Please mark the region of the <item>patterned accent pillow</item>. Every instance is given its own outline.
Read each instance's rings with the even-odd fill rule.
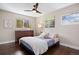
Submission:
[[[52,39],[49,37],[49,33],[45,35],[44,38],[45,39]]]

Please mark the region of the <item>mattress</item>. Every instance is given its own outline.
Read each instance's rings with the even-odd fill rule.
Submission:
[[[45,40],[47,42],[48,46],[49,47],[53,46],[57,41],[58,43],[58,39],[42,39]],[[21,40],[20,39],[20,44],[22,44],[30,50],[33,51],[32,47],[27,43],[25,41]]]

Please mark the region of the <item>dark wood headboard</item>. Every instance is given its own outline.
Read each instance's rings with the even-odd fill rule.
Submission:
[[[24,31],[20,30],[22,31],[18,30],[20,31],[15,31],[15,40],[18,41],[20,41],[18,40],[22,37],[34,36],[34,34],[33,30],[28,30]]]

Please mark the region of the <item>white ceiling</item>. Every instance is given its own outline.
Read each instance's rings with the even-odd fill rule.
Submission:
[[[39,3],[38,10],[43,13],[41,14],[31,12],[27,12],[23,10],[30,10],[34,7],[32,6],[36,3],[0,3],[0,9],[1,9],[12,12],[20,14],[34,17],[38,17],[42,15],[47,14],[47,13],[55,11],[55,10],[63,8],[73,4],[74,3]]]

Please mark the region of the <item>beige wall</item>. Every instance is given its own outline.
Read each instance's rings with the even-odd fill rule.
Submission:
[[[62,16],[71,14],[78,11],[79,13],[79,4],[74,4],[74,5],[67,7],[64,8],[56,11],[54,12],[52,12],[48,14],[38,18],[36,19],[42,22],[43,21],[45,17],[49,16],[49,15],[53,17],[54,15],[55,17],[56,21],[55,19],[56,23],[55,21],[55,27],[52,31],[52,33],[57,33],[64,38],[63,39],[62,41],[61,39],[61,44],[72,48],[79,49],[79,24],[65,25],[63,25],[61,24]],[[49,28],[48,31],[50,30]]]
[[[32,17],[21,15],[9,12],[0,10],[0,44],[3,43],[5,43],[15,41],[15,37],[16,23],[16,19],[18,18],[25,19],[29,19],[30,22],[33,27],[32,28],[34,31],[35,29],[35,21],[36,19]],[[5,28],[4,25],[4,20],[11,20],[12,22],[12,28]],[[24,30],[26,30],[25,28]]]

